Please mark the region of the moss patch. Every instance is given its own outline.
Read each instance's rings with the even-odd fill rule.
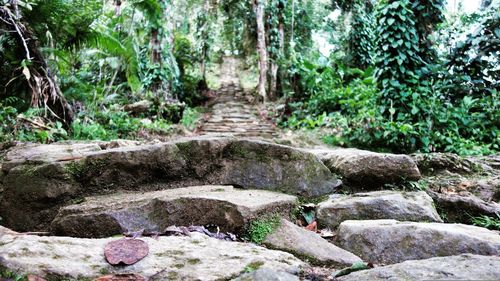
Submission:
[[[273,233],[281,224],[281,217],[276,214],[272,214],[274,215],[269,215],[256,220],[250,222],[247,232],[249,240],[257,244],[261,244],[269,234]]]
[[[254,271],[257,270],[264,265],[264,262],[260,261],[254,261],[256,262],[252,262],[247,265],[244,270],[245,273],[249,273]]]
[[[91,177],[97,175],[101,173],[103,168],[107,166],[109,161],[106,159],[84,159],[86,160],[76,161],[72,162],[64,166],[65,171],[73,177],[76,181],[80,182],[85,181],[86,178]]]

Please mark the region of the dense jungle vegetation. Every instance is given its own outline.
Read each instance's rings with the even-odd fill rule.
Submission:
[[[483,0],[475,12],[465,12],[458,1],[454,1],[456,9],[450,11],[445,0],[251,0],[0,0],[0,142],[14,140],[48,142],[70,139],[82,140],[95,139],[106,140],[120,138],[141,139],[173,134],[176,122],[190,128],[201,113],[199,109],[211,96],[210,90],[218,87],[218,65],[224,56],[236,56],[244,62],[244,79],[253,80],[256,102],[268,104],[279,125],[286,128],[316,130],[327,144],[406,153],[442,151],[464,154],[491,154],[500,150],[499,113],[500,3],[496,0]]]

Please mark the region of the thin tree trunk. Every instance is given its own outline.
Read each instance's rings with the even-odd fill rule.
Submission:
[[[283,7],[279,6],[279,24],[278,28],[279,36],[279,41],[278,56],[271,62],[270,71],[270,79],[269,98],[272,100],[276,98],[278,90],[277,91],[278,73],[279,67],[278,60],[281,59],[284,54],[285,32],[285,27],[283,13]]]
[[[210,0],[205,0],[204,8],[204,12],[207,17],[207,21],[204,23],[203,30],[202,41],[203,39],[201,57],[200,70],[202,75],[202,79],[206,82],[206,62],[208,50],[208,45],[206,41],[208,36],[208,23],[209,17],[208,17],[210,10]]]
[[[151,51],[150,56],[150,60],[153,65],[158,64],[159,64],[161,68],[162,63],[161,42],[159,36],[159,31],[156,27],[151,30],[150,45]],[[163,81],[157,79],[157,80],[156,82],[155,80],[151,86],[151,91],[156,94],[155,95],[159,96],[161,87],[162,89],[161,85]]]
[[[259,56],[259,75],[258,94],[262,97],[264,104],[267,100],[266,88],[267,82],[267,55],[266,42],[265,38],[266,34],[264,20],[264,12],[265,0],[254,0],[254,3],[253,3],[256,16],[257,28],[257,49]]]

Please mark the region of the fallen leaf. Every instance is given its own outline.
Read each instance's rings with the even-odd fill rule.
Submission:
[[[317,223],[318,222],[314,221],[307,226],[304,228],[310,231],[317,232]]]
[[[117,265],[121,264],[130,265],[135,263],[147,256],[149,252],[149,248],[146,242],[139,239],[134,239],[125,238],[110,242],[105,246],[104,251],[105,256],[107,261],[112,265]]]
[[[108,275],[97,278],[92,281],[146,281],[146,278],[136,274],[119,274],[115,275]]]

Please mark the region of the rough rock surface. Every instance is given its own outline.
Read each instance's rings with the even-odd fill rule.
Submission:
[[[361,280],[380,281],[384,281],[388,280],[395,281],[410,281],[433,280],[500,280],[500,257],[496,256],[483,256],[479,255],[463,254],[464,255],[439,257],[422,260],[413,260],[387,266],[352,273],[346,276],[338,278],[341,281],[357,281]]]
[[[261,268],[249,273],[246,273],[241,276],[237,278],[233,279],[233,281],[299,281],[299,277],[286,272],[280,272],[272,270],[268,268]]]
[[[341,267],[350,266],[354,263],[363,261],[360,258],[353,254],[338,247],[322,238],[317,234],[311,231],[302,228],[286,220],[282,219],[281,224],[273,233],[269,234],[263,242],[264,245],[272,248],[289,252],[306,259],[312,264],[319,265],[323,265],[335,267]]]
[[[500,204],[493,202],[486,202],[471,194],[463,194],[465,195],[450,193],[439,193],[431,190],[427,190],[427,193],[432,197],[440,211],[446,215],[447,222],[470,223],[471,217],[473,217],[485,215],[493,217],[500,213]]]
[[[110,148],[104,144],[67,144],[33,145],[25,147],[14,147],[7,154],[2,164],[2,169],[5,174],[3,198],[0,204],[0,215],[4,220],[4,224],[14,229],[24,231],[45,230],[55,216],[59,207],[70,204],[86,196],[108,194],[123,190],[136,191],[149,191],[188,186],[213,184],[232,185],[249,189],[258,189],[271,190],[309,197],[332,193],[341,183],[319,159],[313,154],[289,147],[259,141],[243,140],[232,138],[218,138],[202,137],[171,142],[145,145],[138,145]]]
[[[237,277],[243,273],[246,268],[256,268],[263,267],[278,271],[295,273],[305,264],[290,254],[266,249],[252,244],[217,240],[195,232],[189,237],[159,237],[158,239],[140,238],[149,244],[150,254],[134,265],[113,267],[104,260],[104,245],[119,238],[97,239],[90,239],[59,237],[41,237],[8,233],[0,227],[0,257],[0,266],[9,270],[46,277],[65,279],[92,279],[106,274],[131,273],[138,274],[151,280],[225,280]]]
[[[424,192],[374,191],[376,192],[360,193],[349,195],[332,195],[329,200],[319,204],[317,210],[317,218],[320,225],[325,227],[336,228],[342,222],[348,220],[393,219],[404,221],[419,221],[442,222],[442,221],[433,205],[433,201],[431,197]]]
[[[196,186],[192,187],[142,193],[122,194],[107,196],[88,197],[83,203],[68,206],[61,209],[51,226],[52,231],[58,235],[89,238],[106,237],[127,232],[135,232],[143,229],[147,233],[161,232],[167,227],[173,225],[181,226],[214,224],[219,226],[222,232],[242,232],[245,225],[251,220],[269,213],[278,213],[288,216],[296,204],[297,198],[294,196],[262,190],[246,190],[236,189],[230,186]]]
[[[416,154],[410,155],[413,159],[422,173],[428,175],[435,174],[441,172],[445,170],[451,172],[466,173],[464,174],[472,173],[482,168],[482,165],[474,162],[468,159],[464,158],[452,153],[428,153],[426,154]]]
[[[315,149],[310,151],[319,157],[331,171],[341,175],[346,184],[368,190],[378,188],[382,185],[396,183],[406,180],[419,180],[421,176],[416,164],[409,156],[403,155],[377,153],[363,150],[353,149],[336,149],[332,150],[324,149]]]
[[[401,262],[406,260],[423,259],[440,256],[458,255],[465,253],[484,255],[500,255],[500,235],[496,232],[479,227],[457,224],[402,222],[391,220],[355,221],[344,221],[339,227],[337,240],[339,246],[359,256],[367,262],[390,264]]]

